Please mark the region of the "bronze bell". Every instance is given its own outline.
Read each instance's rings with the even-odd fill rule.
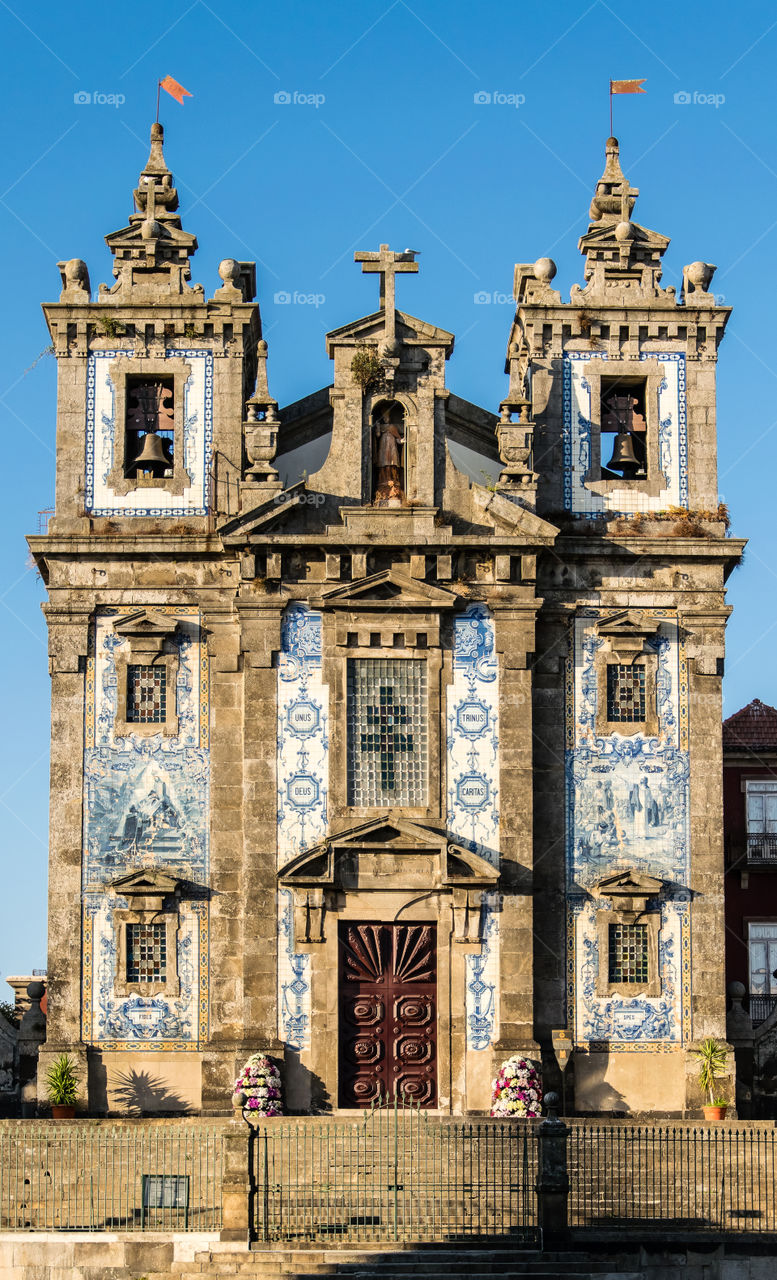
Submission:
[[[607,466],[608,470],[621,471],[624,477],[633,477],[641,468],[641,464],[634,450],[633,444],[632,433],[627,431],[618,431],[615,436],[612,456]]]
[[[140,453],[132,465],[142,471],[153,471],[157,468],[168,469],[170,466],[170,462],[165,453],[162,440],[159,435],[154,432],[148,432],[143,436],[142,448]]]

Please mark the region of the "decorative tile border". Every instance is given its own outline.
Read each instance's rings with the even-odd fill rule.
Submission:
[[[122,497],[117,497],[107,487],[107,480],[113,465],[116,424],[114,388],[106,365],[101,361],[135,357],[132,348],[90,352],[87,363],[87,397],[84,507],[88,513],[97,517],[179,517],[208,514],[208,496],[213,448],[213,353],[206,349],[188,349],[168,348],[164,358],[179,357],[191,362],[192,370],[185,387],[183,433],[184,467],[193,480],[192,486],[176,497],[162,489],[154,489],[154,506],[148,506],[148,489],[134,490]]]
[[[181,989],[179,998],[113,997],[113,986],[117,948],[112,919],[113,908],[128,905],[108,892],[109,883],[122,874],[146,866],[164,869],[204,888],[208,885],[209,789],[209,674],[207,648],[201,638],[198,606],[154,605],[154,610],[181,619],[176,700],[180,732],[174,737],[114,736],[117,685],[115,655],[124,643],[114,634],[113,619],[137,612],[137,604],[98,609],[91,629],[86,675],[84,778],[82,1017],[83,1041],[106,1050],[196,1049],[208,1038],[209,910],[205,898],[182,902],[177,961]]]
[[[668,488],[658,495],[652,496],[630,490],[627,485],[606,495],[593,494],[581,481],[590,468],[591,450],[591,388],[583,372],[584,366],[594,358],[608,360],[608,353],[591,350],[584,352],[565,352],[562,361],[563,415],[564,509],[578,513],[593,515],[608,512],[625,515],[658,510],[671,506],[688,506],[686,356],[679,352],[641,352],[639,361],[656,360],[664,366],[664,377],[659,387],[659,447],[661,471],[669,481]]]
[[[597,736],[595,729],[598,696],[595,661],[600,642],[592,622],[613,610],[586,608],[577,612],[565,667],[566,813],[567,849],[567,940],[566,981],[568,1024],[580,1047],[640,1052],[688,1041],[691,1031],[690,907],[687,887],[689,874],[689,787],[687,662],[677,620],[669,615],[660,625],[657,658],[658,736]],[[627,865],[664,879],[674,886],[662,895],[659,953],[663,992],[658,998],[594,995],[599,961],[594,902],[587,891],[607,874]]]

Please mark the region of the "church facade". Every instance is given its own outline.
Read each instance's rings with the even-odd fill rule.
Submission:
[[[196,238],[184,230],[157,124],[127,226],[107,236],[116,281],[93,297],[84,261],[61,262],[61,299],[44,307],[58,362],[56,510],[46,533],[29,539],[48,592],[52,719],[48,1039],[42,1059],[66,1050],[83,1062],[90,1110],[226,1111],[238,1067],[257,1048],[277,1056],[290,1110],[355,1109],[397,1092],[439,1113],[487,1112],[497,1066],[515,1051],[542,1060],[548,1087],[565,1062],[567,1100],[581,1111],[684,1111],[699,1105],[691,1047],[725,1031],[720,693],[726,616],[724,581],[741,554],[716,497],[715,359],[729,313],[710,292],[713,266],[692,262],[678,291],[659,282],[667,239],[632,220],[635,198],[611,138],[583,237],[584,280],[563,303],[550,258],[515,266],[515,314],[507,345],[508,387],[496,413],[459,399],[445,384],[454,335],[396,308],[396,276],[418,271],[414,253],[381,248],[354,256],[380,287],[378,310],[327,335],[333,383],[282,409],[271,396],[253,263],[224,259],[212,298],[189,280]]]

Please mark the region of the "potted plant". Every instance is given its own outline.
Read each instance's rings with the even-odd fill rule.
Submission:
[[[505,1060],[492,1085],[492,1104],[490,1112],[491,1117],[530,1119],[541,1117],[542,1088],[540,1075],[534,1062],[519,1055],[515,1055]]]
[[[704,1120],[720,1120],[725,1119],[728,1104],[725,1098],[715,1096],[715,1085],[718,1078],[724,1075],[726,1067],[726,1050],[714,1037],[704,1039],[696,1053],[699,1066],[699,1082],[701,1090],[708,1098],[708,1102],[703,1105]]]
[[[79,1079],[77,1065],[68,1054],[61,1054],[50,1066],[46,1074],[47,1093],[51,1106],[53,1119],[69,1119],[75,1116],[75,1105],[77,1100]]]
[[[247,1120],[256,1120],[283,1114],[281,1073],[270,1057],[258,1051],[249,1057],[235,1083],[232,1106],[239,1107]]]

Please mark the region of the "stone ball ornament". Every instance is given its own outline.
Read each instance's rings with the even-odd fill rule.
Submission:
[[[614,233],[616,240],[620,243],[625,243],[633,239],[635,235],[634,225],[629,221],[621,221],[615,226]]]
[[[543,283],[548,284],[553,280],[557,273],[557,267],[554,261],[548,257],[539,257],[534,264],[534,270],[536,278]]]
[[[233,258],[225,258],[220,263],[218,269],[218,273],[221,279],[225,284],[230,283],[236,286],[240,275],[240,264]]]

